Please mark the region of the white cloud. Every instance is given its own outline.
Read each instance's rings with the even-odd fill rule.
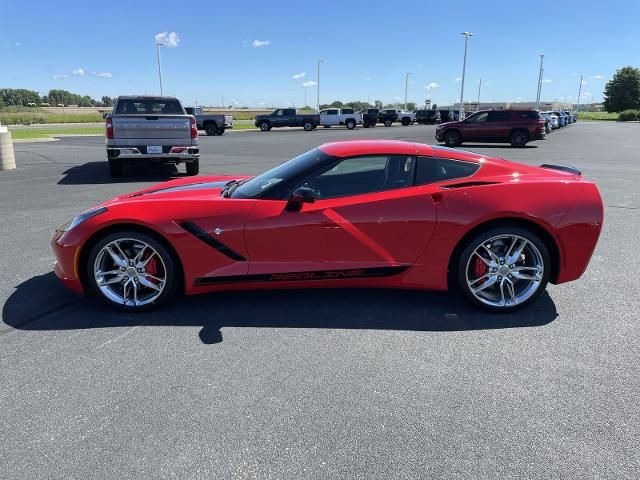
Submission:
[[[543,78],[542,83],[550,83],[553,81],[550,79],[544,79]]]
[[[427,90],[431,90],[439,87],[439,84],[435,82],[431,82],[423,87]]]
[[[588,78],[592,79],[602,79],[605,77],[602,75],[593,75]]]
[[[306,72],[299,72],[301,73],[294,74],[292,77],[292,78],[297,80],[298,79],[302,78],[306,76]]]
[[[269,40],[255,40],[250,44],[255,48],[264,47],[270,45],[271,41]]]
[[[461,77],[456,77],[454,80],[454,82],[459,82],[461,81]]]
[[[68,75],[64,74],[57,74],[52,76],[53,79],[67,79],[68,77]]]
[[[73,70],[72,73],[75,76],[84,76],[85,74],[85,73],[84,69],[80,68]]]
[[[587,82],[586,80],[582,80],[582,84],[584,85],[588,83]]]
[[[592,95],[591,92],[584,91],[586,92],[582,92],[582,96],[590,96]]]
[[[318,83],[312,80],[308,80],[310,81],[303,82],[302,85],[303,87],[307,87],[316,86],[317,84]]]
[[[178,34],[175,32],[163,32],[155,35],[155,40],[157,44],[163,45],[167,47],[173,48],[177,47],[180,40]]]
[[[16,47],[20,47],[21,45],[21,43],[19,42],[17,42],[13,45]]]
[[[112,74],[108,72],[92,72],[92,75],[99,78],[112,78]]]

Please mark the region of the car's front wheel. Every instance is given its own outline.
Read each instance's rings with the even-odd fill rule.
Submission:
[[[445,144],[449,147],[455,147],[461,144],[461,137],[459,132],[455,130],[450,130],[446,132],[444,136],[444,140]]]
[[[392,121],[390,120],[385,120],[384,122],[384,126],[387,127],[391,127],[392,125]]]
[[[153,307],[163,302],[173,294],[177,283],[177,266],[167,248],[150,235],[135,231],[123,231],[107,235],[95,244],[88,255],[86,267],[87,277],[93,289],[106,303],[115,308],[127,311],[142,311]]]
[[[346,128],[349,129],[353,129],[356,127],[356,123],[354,120],[350,119],[346,121]]]
[[[530,230],[515,226],[507,226],[488,230],[477,235],[466,243],[459,258],[456,270],[458,286],[472,303],[489,310],[505,312],[520,308],[534,301],[544,290],[549,279],[551,267],[550,254],[544,242]]]
[[[265,121],[264,121],[262,122],[261,122],[259,127],[261,131],[268,131],[271,129],[271,125],[269,122]]]
[[[312,131],[314,128],[313,124],[311,122],[307,121],[305,123],[304,121],[303,127],[305,131]]]

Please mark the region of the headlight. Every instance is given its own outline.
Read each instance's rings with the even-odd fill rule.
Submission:
[[[57,231],[64,232],[69,231],[76,227],[87,220],[98,215],[103,213],[107,211],[107,207],[99,207],[84,212],[64,224],[56,229]]]

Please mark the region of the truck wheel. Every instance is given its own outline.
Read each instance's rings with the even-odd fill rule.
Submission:
[[[404,117],[401,122],[402,125],[405,126],[409,126],[411,122],[411,121],[408,117]]]
[[[369,128],[370,126],[370,125],[369,121],[363,121],[363,127],[365,128]]]
[[[384,126],[387,127],[391,127],[392,125],[392,121],[390,120],[385,120],[384,122]]]
[[[345,124],[347,129],[354,129],[356,126],[356,124],[354,120],[352,119],[348,119]]]
[[[330,125],[323,125],[323,128],[329,128],[332,126]]]
[[[219,136],[223,135],[225,132],[225,128],[223,127],[216,129],[216,135]]]
[[[314,128],[313,124],[309,121],[305,121],[303,125],[304,130],[306,131],[310,131],[314,129]]]
[[[269,122],[268,121],[264,121],[262,122],[261,122],[259,127],[261,131],[269,131],[271,128],[271,126]]]
[[[216,124],[212,122],[206,122],[204,126],[205,131],[208,136],[213,136],[217,134],[218,129]]]
[[[109,172],[111,177],[122,177],[124,174],[124,165],[122,159],[113,158],[109,158],[108,161],[109,168]]]
[[[525,146],[529,139],[528,134],[525,130],[516,130],[511,134],[510,138],[510,142],[512,147],[521,148]]]
[[[186,172],[188,176],[191,176],[198,175],[199,171],[199,159],[195,159],[195,160],[188,162],[186,162]]]

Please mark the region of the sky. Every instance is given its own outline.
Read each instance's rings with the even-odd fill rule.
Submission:
[[[482,77],[481,101],[535,101],[541,53],[545,55],[542,101],[577,100],[580,75],[584,76],[581,101],[601,101],[604,85],[617,69],[627,65],[640,66],[640,40],[637,27],[640,10],[640,0],[602,2],[562,0],[540,0],[517,7],[514,1],[355,0],[314,2],[286,1],[199,2],[155,1],[28,1],[0,0],[0,88],[28,88],[44,93],[55,87],[98,98],[104,95],[159,94],[156,36],[169,46],[161,47],[164,94],[179,96],[185,105],[229,105],[259,107],[303,106],[306,91],[308,105],[315,105],[317,60],[321,59],[320,103],[358,100],[404,102],[406,72],[410,72],[407,100],[421,104],[428,98],[441,105],[459,101],[464,47],[463,30],[475,33],[469,38],[464,101],[475,101]]]

